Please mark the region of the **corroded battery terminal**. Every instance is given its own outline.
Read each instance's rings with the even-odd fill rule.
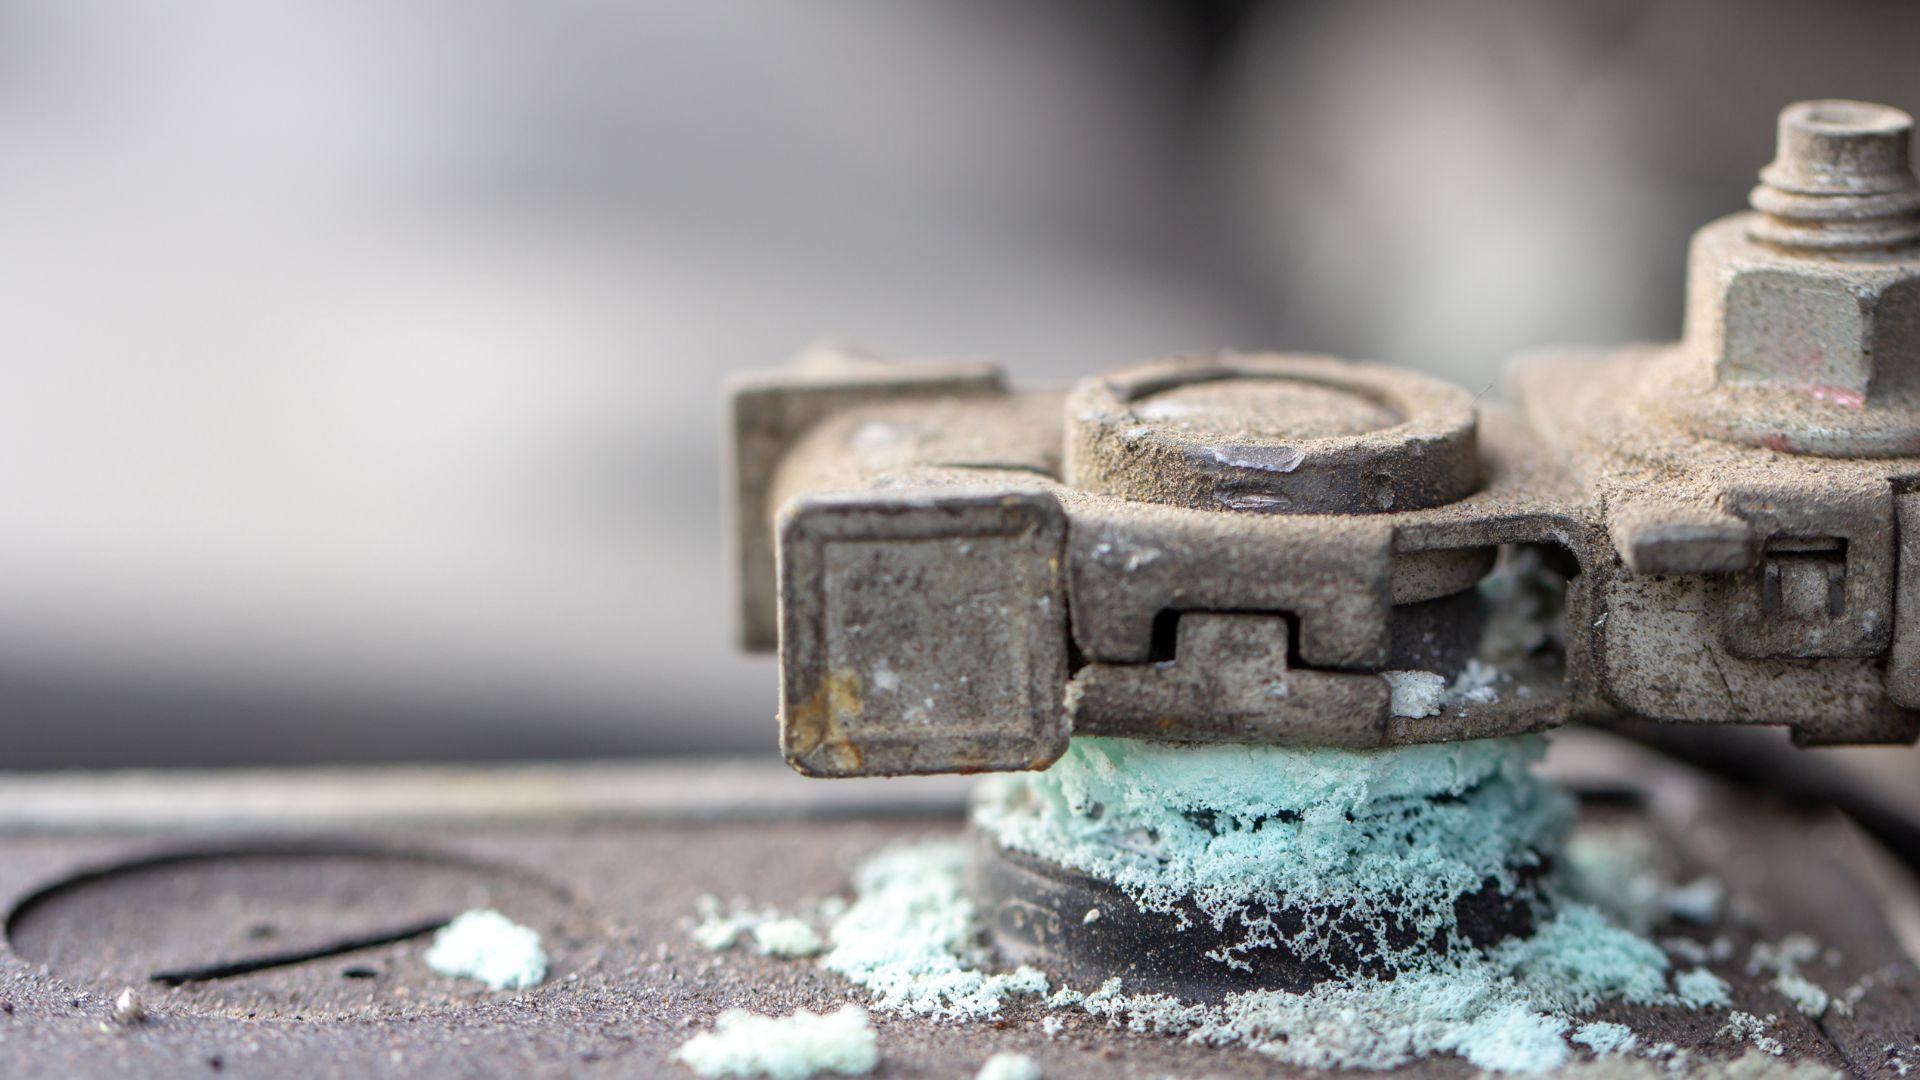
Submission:
[[[1744,212],[1706,226],[1693,238],[1685,335],[1680,343],[1537,353],[1514,362],[1511,411],[1414,370],[1316,357],[1236,354],[1156,361],[1085,379],[1069,390],[1014,390],[986,364],[889,362],[833,348],[814,349],[783,370],[747,375],[732,387],[735,506],[744,645],[781,653],[781,739],[788,762],[810,776],[848,776],[1041,769],[1061,757],[1074,734],[1355,749],[1511,735],[1591,718],[1786,725],[1801,744],[1908,742],[1920,729],[1920,185],[1908,165],[1911,117],[1887,106],[1816,100],[1781,113],[1778,150]],[[1514,627],[1516,592],[1535,625]]]

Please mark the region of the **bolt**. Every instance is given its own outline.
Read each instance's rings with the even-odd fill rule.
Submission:
[[[1761,182],[1750,194],[1750,204],[1763,215],[1751,228],[1753,239],[1793,250],[1838,251],[1900,247],[1920,239],[1920,183],[1908,163],[1913,117],[1891,106],[1844,100],[1814,100],[1789,105],[1779,114],[1776,158],[1759,173]]]
[[[1914,118],[1891,106],[1836,100],[1795,103],[1780,113],[1777,151],[1751,195],[1752,210],[1709,224],[1695,234],[1689,257],[1685,384],[1672,398],[1701,434],[1793,452],[1840,456],[1911,455],[1920,444],[1920,182],[1908,162]]]

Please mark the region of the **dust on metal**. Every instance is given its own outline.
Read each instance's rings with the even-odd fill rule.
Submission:
[[[1375,746],[1503,735],[1589,718],[1788,725],[1800,743],[1906,742],[1920,730],[1920,335],[1920,184],[1908,164],[1912,117],[1884,105],[1816,100],[1781,113],[1778,149],[1744,211],[1704,227],[1692,241],[1685,336],[1674,344],[1534,353],[1514,361],[1512,410],[1415,371],[1313,357],[1233,354],[1163,360],[1085,379],[1069,390],[1014,390],[984,364],[894,363],[830,348],[812,350],[791,368],[746,376],[733,387],[734,499],[743,641],[781,652],[781,737],[788,762],[808,775],[851,776],[1044,768],[1077,731],[1184,740]],[[1450,701],[1436,717],[1395,717],[1382,672],[1418,667],[1452,677],[1471,655],[1486,612],[1474,593],[1499,551],[1538,548],[1566,575],[1555,644],[1510,664],[1499,700]]]

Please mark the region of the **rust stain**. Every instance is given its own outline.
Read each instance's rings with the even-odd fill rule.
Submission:
[[[837,669],[826,674],[815,691],[804,700],[790,705],[782,719],[790,753],[825,772],[842,774],[858,772],[862,766],[862,753],[845,729],[845,721],[859,719],[864,710],[861,681],[857,673],[849,669]]]
[[[957,747],[950,753],[954,771],[964,775],[970,775],[988,771],[993,771],[1004,767],[997,764],[974,743]]]

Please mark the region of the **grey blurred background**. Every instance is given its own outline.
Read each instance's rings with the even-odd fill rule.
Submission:
[[[1770,151],[1774,111],[1803,96],[1854,96],[1920,108],[1916,5],[1715,0],[1546,4],[1483,0],[1247,2],[626,0],[0,1],[0,768],[556,757],[772,747],[773,667],[731,650],[720,515],[720,381],[729,370],[771,365],[820,336],[896,352],[992,357],[1024,382],[1053,381],[1169,351],[1275,345],[1399,362],[1488,387],[1511,351],[1534,344],[1674,336],[1688,231],[1738,206]]]

